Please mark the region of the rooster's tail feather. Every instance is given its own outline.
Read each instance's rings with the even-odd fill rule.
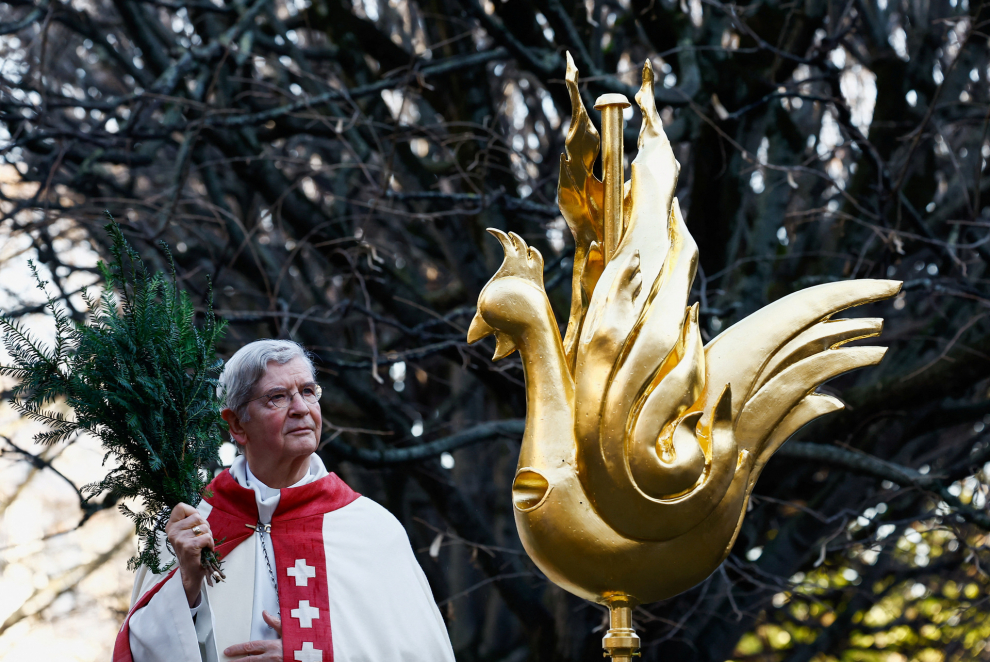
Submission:
[[[884,347],[856,347],[829,350],[815,354],[790,366],[771,379],[745,403],[736,425],[736,436],[741,449],[751,450],[759,457],[763,452],[768,433],[776,430],[787,415],[801,400],[813,392],[815,388],[826,381],[851,370],[879,363],[886,351]]]
[[[853,341],[878,336],[883,328],[883,318],[859,318],[852,319],[828,320],[815,324],[798,335],[772,355],[752,389],[757,391],[778,374],[801,360],[822,352],[833,349]]]
[[[772,455],[782,446],[785,441],[800,429],[812,421],[827,414],[841,410],[845,406],[841,400],[829,395],[817,393],[812,393],[807,395],[791,409],[770,434],[756,458],[749,479],[747,493],[751,492],[763,468]]]
[[[882,300],[894,295],[900,290],[901,283],[896,281],[864,279],[823,284],[797,292],[778,300],[731,326],[705,347],[709,386],[702,425],[709,423],[717,385],[731,383],[734,395],[733,414],[737,420],[742,418],[743,409],[774,379],[800,362],[821,354],[840,351],[832,348],[858,338],[872,336],[879,332],[879,324],[873,320],[830,320],[831,316],[849,308]],[[830,377],[822,377],[813,383],[809,382],[805,394]],[[741,441],[740,446],[757,452],[760,447],[759,443],[745,444]],[[759,435],[761,441],[769,435],[772,426]],[[788,410],[781,407],[775,424]],[[796,404],[798,397],[789,403]]]

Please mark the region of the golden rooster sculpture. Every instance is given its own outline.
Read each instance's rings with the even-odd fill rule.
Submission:
[[[705,579],[726,558],[739,530],[753,486],[768,459],[788,437],[813,419],[844,407],[838,399],[814,391],[821,383],[850,370],[879,363],[886,350],[880,347],[841,347],[850,341],[879,335],[881,319],[830,319],[836,312],[896,295],[901,283],[887,280],[853,280],[820,285],[784,297],[734,325],[704,346],[700,333],[697,305],[687,305],[699,255],[674,196],[679,167],[655,107],[653,66],[647,61],[636,100],[644,117],[630,183],[622,182],[622,110],[629,105],[623,95],[605,94],[594,107],[602,110],[602,141],[584,107],[577,85],[577,71],[568,53],[566,82],[572,102],[572,115],[560,168],[558,202],[575,240],[572,305],[566,336],[562,339],[543,286],[543,256],[516,234],[490,229],[505,250],[504,262],[480,294],[477,312],[467,333],[470,344],[492,334],[497,342],[495,361],[519,349],[524,367],[527,401],[526,426],[512,492],[515,518],[523,546],[536,564],[553,582],[576,595],[610,607],[611,626],[603,642],[607,655],[623,661],[638,653],[639,639],[630,625],[633,606],[674,596]],[[604,183],[591,170],[602,142]]]

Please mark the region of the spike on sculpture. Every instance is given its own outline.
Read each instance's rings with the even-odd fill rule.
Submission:
[[[674,196],[679,168],[655,107],[653,69],[647,61],[636,101],[644,118],[629,183],[622,181],[622,107],[630,105],[622,95],[603,95],[595,106],[603,112],[601,140],[580,98],[575,65],[568,53],[566,82],[572,103],[572,116],[560,165],[558,202],[575,242],[572,303],[566,335],[562,339],[544,289],[542,255],[517,235],[490,229],[505,250],[504,263],[482,291],[467,340],[473,343],[490,334],[497,338],[496,360],[519,350],[526,378],[527,418],[512,495],[517,527],[526,552],[551,580],[571,593],[610,607],[611,627],[602,642],[608,656],[625,662],[638,653],[639,639],[632,628],[631,611],[636,605],[672,597],[705,579],[727,557],[740,528],[750,493],[767,460],[787,438],[808,422],[844,407],[838,399],[814,391],[821,383],[850,370],[879,363],[886,349],[872,346],[842,347],[850,341],[879,335],[880,319],[832,320],[839,311],[896,295],[901,283],[887,280],[858,280],[829,283],[790,294],[745,318],[704,346],[700,333],[697,305],[687,305],[699,255]],[[591,171],[601,143],[604,183]]]

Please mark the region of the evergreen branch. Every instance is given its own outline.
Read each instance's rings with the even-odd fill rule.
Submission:
[[[98,264],[106,285],[99,297],[83,292],[88,314],[86,323],[76,323],[48,292],[34,264],[30,265],[38,287],[46,294],[47,308],[55,320],[56,336],[53,349],[45,347],[13,319],[0,315],[0,332],[13,364],[0,367],[0,374],[19,379],[12,392],[12,406],[27,418],[44,423],[47,428],[35,436],[36,443],[49,445],[63,442],[77,433],[87,432],[99,439],[105,452],[104,461],[114,459],[116,466],[102,479],[79,489],[84,508],[94,496],[106,492],[111,500],[135,498],[144,502],[140,512],[121,504],[119,510],[134,522],[138,535],[143,539],[139,555],[130,560],[129,567],[144,565],[156,573],[161,571],[157,540],[173,507],[181,501],[196,506],[207,483],[203,469],[219,463],[218,450],[225,436],[217,390],[220,362],[214,349],[225,328],[208,304],[204,323],[197,329],[195,308],[187,293],[179,288],[175,267],[167,248],[169,274],[151,273],[111,217],[106,229],[111,239],[111,262]],[[50,404],[62,399],[72,408],[74,418],[51,409]],[[216,559],[207,554],[203,564],[215,569]]]

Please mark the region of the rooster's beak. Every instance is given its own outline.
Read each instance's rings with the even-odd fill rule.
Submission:
[[[469,327],[467,338],[468,344],[473,344],[487,336],[495,334],[495,329],[485,322],[480,313],[477,311]]]
[[[482,317],[480,313],[476,313],[469,327],[467,338],[467,343],[472,344],[490,335],[495,335],[497,343],[495,353],[492,360],[496,361],[509,355],[517,349],[515,343],[509,335],[503,332],[497,330],[488,324]]]

